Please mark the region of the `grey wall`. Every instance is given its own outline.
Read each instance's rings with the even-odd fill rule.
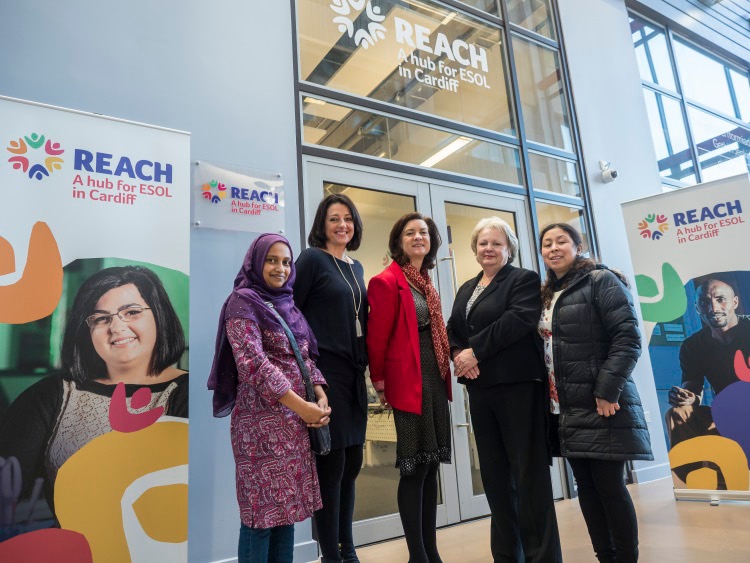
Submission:
[[[592,211],[597,230],[601,259],[608,265],[622,270],[634,281],[634,277],[620,203],[662,192],[661,185],[625,6],[622,0],[559,0],[563,37],[569,68],[592,204]],[[644,406],[650,418],[649,426],[655,458],[654,462],[635,462],[635,478],[640,482],[668,476],[670,472],[659,407],[647,347],[637,365],[634,375]],[[617,180],[608,184],[602,183],[599,160],[611,161],[620,174]]]
[[[280,173],[285,177],[287,230],[299,250],[299,232],[290,2],[286,1],[153,1],[103,2],[99,0],[71,0],[64,2],[28,0],[0,2],[0,94],[192,132],[191,157]],[[219,311],[253,236],[195,229],[191,235],[190,410],[190,482],[200,486],[190,486],[190,561],[202,562],[234,558],[239,527],[228,422],[211,418],[211,397],[205,385],[211,361]],[[297,560],[310,562],[317,554],[311,542],[309,522],[297,526]]]
[[[661,22],[665,18],[671,21],[674,28],[694,39],[706,41],[718,47],[725,54],[750,66],[750,0],[723,0],[709,7],[699,0],[628,0],[628,4],[635,10],[655,17]]]

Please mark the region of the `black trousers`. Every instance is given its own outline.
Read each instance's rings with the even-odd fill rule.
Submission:
[[[578,486],[579,502],[587,526],[594,550],[599,561],[611,563],[635,563],[638,559],[638,534],[636,514],[632,500],[625,485],[624,474],[624,461],[614,461],[568,458]]]
[[[541,381],[497,385],[488,389],[469,387],[470,411],[478,453],[482,480],[492,515],[491,534],[491,550],[495,562],[532,562],[547,563],[562,562],[562,557],[550,478],[545,413],[547,406],[545,390]]]
[[[316,456],[317,469],[323,505],[322,509],[315,512],[314,519],[316,538],[319,543],[323,562],[333,562],[356,558],[352,534],[353,516],[355,501],[355,481],[361,469],[363,458],[363,445],[355,445],[350,447],[332,450],[327,456]]]

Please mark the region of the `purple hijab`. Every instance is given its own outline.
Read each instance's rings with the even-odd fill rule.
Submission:
[[[317,357],[317,342],[304,317],[293,301],[293,285],[296,275],[295,265],[292,260],[290,276],[281,288],[272,288],[265,283],[262,272],[266,257],[272,245],[278,242],[282,242],[291,248],[287,239],[279,235],[268,233],[259,236],[251,245],[246,254],[241,268],[234,281],[234,289],[222,307],[216,340],[214,361],[208,382],[208,389],[214,391],[213,401],[214,417],[224,417],[230,413],[235,403],[238,379],[237,369],[232,349],[226,334],[226,321],[231,318],[249,319],[257,323],[261,329],[283,332],[283,328],[274,314],[265,303],[270,301],[276,310],[286,322],[300,345],[304,341],[308,342],[311,355]]]

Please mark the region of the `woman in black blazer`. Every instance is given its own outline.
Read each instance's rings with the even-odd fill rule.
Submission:
[[[550,456],[546,430],[547,380],[539,351],[539,338],[535,330],[541,314],[540,278],[535,272],[512,266],[518,250],[518,240],[508,224],[497,216],[479,221],[472,234],[471,247],[483,271],[462,285],[457,294],[448,326],[449,340],[457,378],[468,388],[472,424],[477,446],[482,480],[492,515],[491,548],[494,561],[557,562],[562,560],[549,471]]]

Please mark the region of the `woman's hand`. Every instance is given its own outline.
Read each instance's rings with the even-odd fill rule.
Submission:
[[[619,403],[616,402],[612,403],[603,399],[595,398],[597,407],[597,411],[600,416],[608,417],[615,415],[616,411],[620,410]]]
[[[475,379],[479,376],[478,362],[471,348],[467,348],[454,355],[453,359],[455,368],[456,377],[465,377],[469,379]]]
[[[317,403],[307,402],[308,408],[305,412],[301,414],[302,418],[306,422],[308,427],[316,428],[327,425],[330,421],[331,408],[327,404],[327,398],[319,399]]]
[[[386,401],[384,390],[379,390],[381,391],[377,391],[378,398],[382,407],[383,407],[390,410],[392,408],[390,404]]]

